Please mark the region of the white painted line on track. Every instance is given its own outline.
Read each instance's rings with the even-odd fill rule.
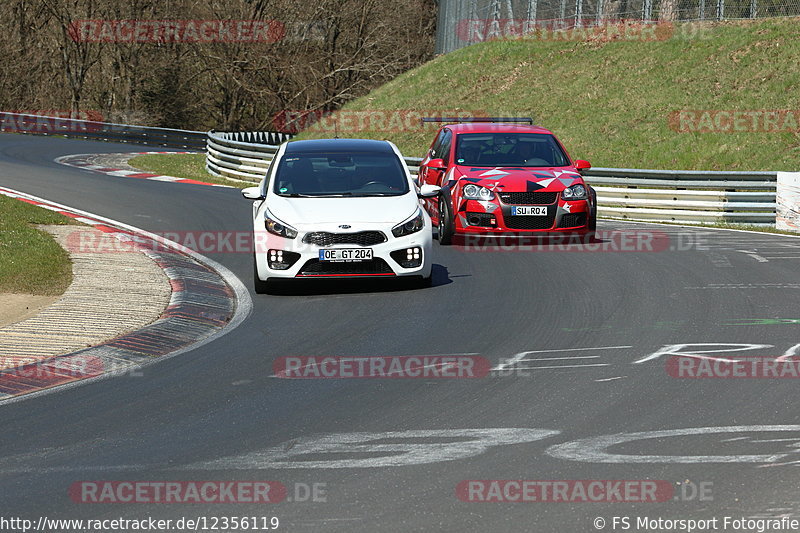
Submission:
[[[613,377],[600,379],[593,380],[596,382],[608,382],[617,380],[627,378],[627,376],[615,376],[617,377]]]
[[[537,367],[538,366],[529,367],[515,367],[515,370],[532,370],[555,369],[577,368],[594,367],[601,367],[610,366],[610,364],[587,364],[583,365],[567,365],[547,366],[543,366]]]
[[[776,359],[778,361],[784,361],[800,353],[800,344],[796,344],[791,347],[781,356]]]
[[[593,347],[579,348],[561,349],[539,350],[534,350],[521,352],[506,360],[490,370],[497,371],[505,370],[509,367],[524,359],[527,355],[537,353],[577,352],[595,350],[624,349],[629,349],[634,347],[626,345],[624,346],[615,346]]]
[[[697,435],[704,436],[714,434],[764,432],[800,432],[800,425],[752,425],[750,426],[731,426],[691,428],[622,433],[580,439],[566,443],[550,446],[545,453],[552,457],[564,460],[595,463],[628,464],[650,464],[655,463],[674,464],[721,463],[776,463],[789,457],[792,452],[759,454],[703,455],[659,455],[614,453],[609,449],[621,444],[674,437],[684,437]]]
[[[517,362],[536,362],[540,361],[563,360],[568,360],[591,359],[597,359],[601,357],[594,355],[592,356],[585,356],[563,357],[554,357],[552,358],[548,357],[528,359],[521,359]]]
[[[761,263],[764,263],[769,261],[768,259],[758,254],[756,250],[736,250],[739,252],[743,253]]]

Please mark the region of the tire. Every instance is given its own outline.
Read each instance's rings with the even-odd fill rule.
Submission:
[[[596,191],[592,188],[590,188],[591,194],[590,212],[588,224],[588,230],[589,242],[595,243],[597,239],[596,237],[597,223],[597,202]]]
[[[451,245],[453,237],[455,232],[454,227],[454,221],[452,211],[452,199],[449,190],[443,189],[438,201],[439,208],[438,219],[438,243],[441,245]]]
[[[256,294],[268,294],[270,285],[268,281],[264,281],[259,278],[258,273],[255,255],[253,257],[253,280],[254,290]]]

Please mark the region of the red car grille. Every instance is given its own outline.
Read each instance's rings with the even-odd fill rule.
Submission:
[[[503,192],[498,194],[503,203],[513,205],[547,205],[554,204],[557,200],[559,192]]]

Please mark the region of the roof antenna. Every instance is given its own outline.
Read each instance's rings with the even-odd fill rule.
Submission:
[[[334,138],[336,139],[339,139],[338,128],[338,117],[337,115],[334,119],[334,124],[335,134]]]

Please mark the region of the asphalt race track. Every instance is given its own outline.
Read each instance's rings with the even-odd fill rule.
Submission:
[[[476,251],[434,246],[434,287],[412,291],[387,283],[302,284],[280,295],[253,295],[254,311],[239,328],[215,341],[131,375],[91,383],[0,407],[0,506],[3,516],[63,518],[279,517],[281,531],[503,531],[580,532],[614,529],[613,517],[692,519],[798,516],[800,417],[797,379],[679,379],[668,374],[663,347],[684,344],[768,345],[734,355],[799,356],[800,239],[771,235],[601,221],[600,231],[647,232],[667,244],[658,251]],[[248,231],[250,207],[237,190],[112,177],[55,164],[52,159],[66,154],[128,151],[129,145],[0,134],[0,184],[151,231]],[[282,379],[273,377],[273,361],[280,356],[374,356],[474,354],[506,370],[478,379]],[[75,503],[68,492],[73,483],[87,480],[142,481],[229,480],[278,481],[288,488],[288,500],[272,504]],[[470,502],[459,499],[455,488],[465,480],[656,480],[669,482],[675,493],[664,502]],[[208,253],[251,287],[251,256],[246,253]],[[671,347],[673,354],[704,350],[711,356],[730,346]],[[306,497],[305,488],[317,486],[317,498]]]

